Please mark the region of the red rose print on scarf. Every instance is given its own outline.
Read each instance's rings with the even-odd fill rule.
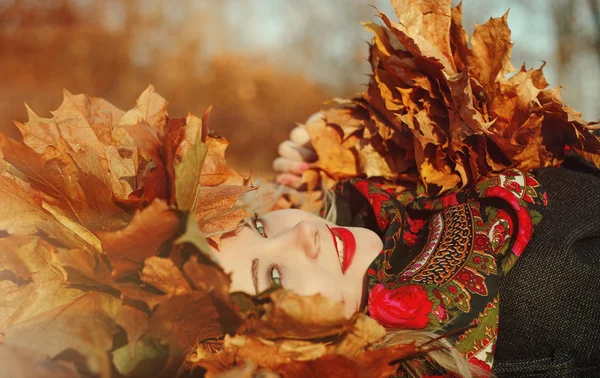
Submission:
[[[390,328],[400,328],[421,329],[426,327],[429,321],[428,314],[432,311],[433,303],[427,299],[427,293],[424,288],[418,285],[404,285],[394,289],[388,289],[382,284],[376,284],[369,294],[369,315],[385,327]]]

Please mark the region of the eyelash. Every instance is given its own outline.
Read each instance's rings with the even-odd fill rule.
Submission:
[[[256,212],[251,219],[253,225],[256,231],[263,237],[267,238],[267,235],[263,223],[258,216]],[[260,223],[260,227],[259,225]]]

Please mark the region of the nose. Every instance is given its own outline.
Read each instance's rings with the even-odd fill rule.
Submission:
[[[320,237],[318,228],[314,223],[306,221],[301,221],[294,226],[292,230],[292,236],[295,240],[295,241],[307,258],[314,260],[318,257],[320,250]]]

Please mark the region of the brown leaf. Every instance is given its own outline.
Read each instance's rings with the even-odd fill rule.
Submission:
[[[29,349],[0,344],[0,375],[4,377],[17,378],[79,378],[80,376],[74,366],[64,362],[50,360],[44,356],[37,354]]]
[[[247,187],[228,185],[222,185],[215,187],[206,187],[202,186],[198,188],[197,199],[195,213],[200,231],[206,236],[211,236],[215,234],[231,231],[235,229],[245,217],[251,216],[245,209],[235,208],[235,204],[242,194],[255,189],[251,187]]]
[[[388,377],[394,375],[398,368],[398,364],[392,362],[404,359],[413,354],[415,349],[413,345],[409,344],[407,345],[398,345],[388,348],[371,351],[366,351],[352,358],[338,354],[329,354],[315,360],[303,362],[295,362],[274,368],[273,370],[279,372],[284,376],[297,378],[304,377],[335,377],[344,378],[348,377],[355,378],[373,378]]]
[[[148,335],[163,341],[168,344],[170,357],[164,372],[165,376],[173,376],[166,373],[170,371],[176,371],[184,359],[186,354],[191,352],[196,343],[202,340],[212,338],[218,338],[222,336],[222,331],[219,322],[219,316],[214,305],[211,294],[197,291],[175,296],[160,304],[151,317]]]
[[[23,142],[38,154],[43,154],[47,147],[51,146],[56,148],[61,138],[59,130],[54,119],[50,118],[45,118],[39,117],[26,103],[25,105],[29,119],[25,124],[15,121],[15,124],[19,129],[23,137]]]
[[[238,333],[251,333],[263,338],[272,339],[285,337],[287,338],[302,339],[321,338],[338,334],[344,330],[348,323],[344,315],[344,305],[340,302],[335,302],[319,294],[311,296],[302,296],[291,291],[281,289],[268,294],[271,301],[263,306],[259,317],[249,316],[243,325],[238,329]]]
[[[471,41],[472,47],[471,54],[467,59],[467,64],[472,67],[473,72],[483,85],[489,90],[494,82],[505,77],[506,74],[516,71],[510,60],[512,48],[511,37],[511,32],[507,23],[508,11],[500,18],[492,18],[482,25],[476,25]]]
[[[61,268],[56,262],[54,258],[55,251],[52,246],[37,236],[9,236],[0,239],[0,271],[5,270],[13,272],[18,279],[28,281],[42,281],[46,279],[64,276]]]
[[[314,148],[319,158],[315,166],[326,171],[330,175],[339,180],[344,178],[355,177],[358,173],[358,163],[355,154],[348,148],[342,146],[342,132],[335,129],[335,126],[327,126],[323,121],[311,123],[305,126],[309,134]]]
[[[53,216],[43,209],[42,193],[31,188],[28,184],[7,171],[0,171],[0,229],[12,235],[30,235],[35,233],[39,230],[62,243],[67,245],[82,246],[86,245],[84,241],[59,223]]]
[[[0,330],[4,330],[12,326],[44,313],[49,310],[69,302],[73,299],[81,296],[82,292],[76,289],[71,289],[64,287],[62,280],[58,278],[30,283],[20,287],[16,283],[7,280],[0,281],[0,285],[3,295],[0,299]]]
[[[468,56],[470,55],[470,51],[468,47],[468,42],[469,38],[462,24],[462,2],[451,9],[451,18],[450,35],[451,45],[454,51],[454,59],[458,72],[462,71],[467,66]]]
[[[240,175],[227,165],[225,158],[225,152],[230,143],[225,138],[217,137],[208,137],[206,143],[208,146],[208,151],[205,158],[202,172],[200,178],[200,182],[202,186],[216,186],[222,184],[231,179],[240,178]]]
[[[420,1],[402,0],[390,0],[393,7],[399,20],[399,24],[394,24],[394,28],[398,29],[406,36],[404,40],[400,39],[407,49],[415,54],[439,60],[448,73],[453,73],[457,71],[453,61],[449,38],[450,23],[451,17],[450,10],[451,0],[424,0]]]
[[[129,201],[123,201],[125,205],[131,205],[135,208],[148,204],[156,198],[167,200],[169,204],[175,204],[175,176],[174,167],[175,153],[170,139],[170,135],[161,129],[153,129],[145,120],[135,124],[123,126],[116,130],[123,134],[119,137],[121,142],[141,149],[136,178],[137,184],[137,189],[129,195]],[[127,138],[132,139],[126,142]]]
[[[134,352],[136,344],[149,328],[149,317],[147,313],[133,306],[124,304],[120,308],[115,322],[126,331],[128,343],[129,351],[132,356]]]
[[[179,218],[168,206],[164,201],[155,199],[150,205],[141,211],[137,211],[132,220],[125,228],[112,232],[98,232],[97,236],[102,242],[102,247],[112,264],[113,278],[119,278],[136,271],[142,267],[146,258],[157,255],[162,244],[174,235],[179,226]]]
[[[88,177],[80,171],[74,161],[65,151],[63,146],[58,148],[48,147],[42,155],[38,155],[28,147],[14,140],[7,138],[0,133],[0,146],[6,160],[12,164],[26,176],[32,186],[44,193],[43,200],[61,209],[82,225],[91,230],[102,229],[123,225],[124,212],[113,203],[111,190],[93,177]],[[85,192],[95,186],[94,193]]]
[[[198,186],[200,185],[200,178],[208,148],[206,144],[202,142],[201,128],[197,127],[198,131],[194,143],[189,146],[181,162],[175,166],[176,181],[175,183],[176,197],[178,208],[183,211],[191,211],[195,206],[197,195]]]
[[[170,296],[191,292],[191,287],[184,277],[182,272],[174,263],[171,259],[154,256],[147,258],[144,262],[144,268],[142,269],[141,276],[142,281],[152,285]]]
[[[135,125],[143,121],[147,123],[151,127],[155,129],[162,129],[166,126],[167,112],[166,107],[167,109],[168,102],[155,91],[153,86],[149,85],[147,89],[143,92],[137,100],[137,106],[124,114],[119,123],[119,126]]]
[[[226,274],[220,267],[214,265],[200,264],[196,256],[191,256],[189,260],[183,265],[183,270],[186,276],[191,282],[196,290],[205,291],[211,293],[219,300],[229,302],[229,289],[231,282],[230,275]]]
[[[112,346],[112,336],[115,331],[115,322],[121,301],[107,294],[96,292],[90,292],[82,295],[65,304],[52,308],[41,314],[14,325],[6,330],[4,342],[6,345],[27,348],[34,353],[53,358],[67,349],[72,349],[86,357],[89,369],[96,374],[103,373],[106,377],[110,372],[107,363],[107,352]]]
[[[469,133],[461,133],[459,141],[463,143],[464,139],[471,135],[489,134],[488,128],[495,122],[486,122],[480,110],[476,108],[473,100],[475,96],[471,87],[469,79],[469,70],[467,67],[465,70],[453,76],[447,77],[447,81],[450,91],[453,103],[452,110],[457,113],[464,122],[471,129]],[[458,136],[456,133],[454,136]]]

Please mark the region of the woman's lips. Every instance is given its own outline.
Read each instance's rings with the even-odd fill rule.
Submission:
[[[342,273],[344,274],[350,266],[354,257],[356,249],[356,242],[354,236],[351,231],[345,228],[338,227],[332,228],[328,227],[333,237],[334,245],[339,258],[340,251],[336,240],[336,236],[341,239],[344,245],[343,258]]]

